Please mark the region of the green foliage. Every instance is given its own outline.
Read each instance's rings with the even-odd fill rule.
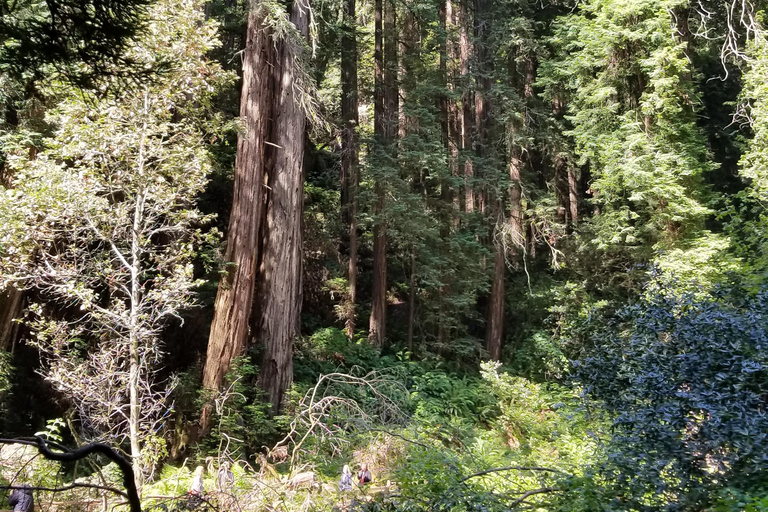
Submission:
[[[0,4],[0,73],[24,81],[34,82],[54,78],[66,80],[79,87],[93,87],[96,82],[115,77],[146,79],[161,69],[126,55],[126,50],[145,26],[151,0],[135,0],[115,2],[110,0],[59,0],[43,2],[32,0],[13,1],[3,0]]]
[[[256,382],[258,367],[252,363],[250,357],[244,356],[233,360],[232,366],[226,377],[228,387],[215,402],[214,420],[212,430],[204,441],[203,453],[215,454],[219,459],[229,459],[238,460],[260,450],[262,446],[271,442],[275,436],[277,424],[270,414],[270,405],[263,402],[263,396]],[[210,403],[203,396],[198,404]]]
[[[594,334],[595,346],[592,352],[578,363],[577,375],[590,397],[613,414],[614,434],[607,448],[610,462],[600,471],[621,496],[621,506],[631,509],[691,510],[713,504],[717,491],[725,486],[745,490],[764,483],[767,418],[763,410],[768,368],[766,357],[766,294],[748,295],[736,287],[728,296],[722,293],[704,298],[672,293],[655,293],[618,313],[616,323]]]
[[[561,18],[551,42],[563,56],[543,65],[543,80],[549,97],[556,98],[564,89],[568,94],[570,131],[580,163],[590,165],[592,202],[599,210],[584,233],[583,243],[592,244],[599,249],[621,248],[636,258],[648,257],[650,249],[657,243],[665,246],[697,233],[708,210],[702,203],[701,174],[711,168],[704,139],[695,122],[697,93],[685,45],[673,32],[675,9],[685,9],[687,2],[675,0],[666,2],[645,1],[628,3],[602,0],[582,4],[579,13]]]
[[[61,99],[47,114],[47,120],[56,130],[39,155],[24,149],[8,155],[6,164],[13,179],[0,192],[0,214],[4,219],[0,249],[1,284],[36,290],[38,295],[31,305],[28,325],[34,330],[29,342],[43,354],[45,376],[79,413],[85,435],[119,445],[131,437],[133,456],[142,444],[147,444],[146,464],[153,465],[163,458],[164,444],[157,435],[170,406],[163,387],[173,387],[173,379],[164,382],[158,374],[163,353],[161,333],[170,320],[194,305],[194,250],[216,238],[215,233],[202,229],[209,219],[196,208],[196,196],[205,188],[211,164],[206,144],[228,123],[210,110],[212,96],[233,78],[205,56],[217,44],[214,25],[204,22],[200,3],[191,1],[180,4],[162,1],[151,6],[152,17],[141,39],[122,49],[125,58],[148,69],[161,61],[168,65],[165,73],[139,91],[107,96],[97,89],[77,90],[65,82],[47,82],[45,92]]]
[[[297,342],[294,366],[295,379],[300,382],[311,383],[321,374],[347,370],[357,367],[369,370],[390,367],[394,362],[391,357],[382,356],[377,349],[371,346],[364,335],[352,339],[348,338],[344,331],[338,328],[330,327],[317,330],[312,335]]]
[[[414,377],[412,397],[415,403],[414,419],[429,428],[433,428],[435,433],[447,440],[453,439],[457,431],[461,434],[479,424],[487,424],[497,413],[495,403],[485,387],[478,379],[458,378],[437,369]]]

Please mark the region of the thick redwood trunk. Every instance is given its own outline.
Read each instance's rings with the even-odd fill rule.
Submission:
[[[357,291],[357,200],[358,175],[358,150],[356,129],[358,124],[358,106],[357,53],[355,0],[347,0],[345,16],[346,21],[341,41],[341,61],[342,87],[341,110],[343,125],[342,131],[341,184],[342,214],[343,222],[349,228],[349,261],[348,268],[349,304],[346,312],[345,327],[346,333],[350,337],[354,334],[356,315]]]
[[[288,37],[278,44],[279,59],[274,70],[276,96],[277,100],[271,133],[269,166],[266,172],[268,185],[265,222],[262,235],[263,254],[257,282],[258,316],[255,320],[255,338],[263,343],[263,349],[259,382],[274,413],[280,412],[282,399],[293,379],[293,342],[299,331],[301,307],[303,182],[306,118],[295,92],[294,84],[297,80],[297,66],[301,65],[300,53],[304,50]],[[289,19],[304,38],[309,36],[309,12],[298,2],[293,2]]]
[[[225,375],[229,371],[232,359],[242,354],[245,348],[253,299],[257,260],[259,256],[258,236],[262,217],[262,190],[265,160],[265,141],[273,100],[271,85],[271,65],[274,60],[274,48],[270,30],[263,25],[263,14],[257,7],[249,12],[247,41],[243,59],[243,83],[240,114],[246,127],[245,132],[239,136],[235,166],[234,194],[227,236],[224,274],[219,285],[203,374],[203,387],[216,392],[222,387]],[[204,435],[210,428],[211,410],[210,405],[204,408],[201,420],[201,430]]]

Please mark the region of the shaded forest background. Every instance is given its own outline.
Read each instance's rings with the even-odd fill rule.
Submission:
[[[460,0],[172,1],[0,2],[0,286],[0,430],[6,438],[46,430],[69,442],[107,441],[131,456],[139,487],[158,485],[186,458],[222,457],[268,468],[264,446],[284,447],[291,458],[276,470],[291,474],[300,459],[323,477],[336,478],[344,459],[391,455],[372,463],[401,487],[398,499],[378,498],[372,503],[393,510],[506,510],[520,507],[565,510],[762,510],[767,507],[766,233],[768,56],[761,4],[654,0],[520,1]],[[379,444],[382,430],[411,441],[396,448]]]

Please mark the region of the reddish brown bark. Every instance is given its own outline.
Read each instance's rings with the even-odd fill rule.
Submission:
[[[345,325],[346,334],[350,337],[354,334],[356,316],[357,290],[357,189],[359,180],[358,167],[358,144],[356,130],[359,121],[358,114],[358,94],[356,22],[356,0],[347,0],[345,13],[346,23],[341,42],[341,58],[342,88],[341,111],[343,124],[342,135],[341,182],[342,220],[349,228],[349,256],[348,271],[349,303]]]
[[[248,32],[243,65],[243,82],[240,113],[247,129],[239,138],[235,166],[234,193],[227,236],[226,260],[225,274],[219,283],[203,375],[203,387],[216,392],[220,389],[233,359],[243,353],[245,348],[253,299],[257,260],[259,256],[258,238],[262,215],[262,185],[264,176],[265,138],[273,100],[270,65],[274,58],[274,49],[270,30],[263,25],[263,13],[253,8],[248,17]],[[211,409],[209,404],[203,411],[201,418],[201,434],[205,436],[211,425]]]
[[[492,285],[489,300],[489,305],[486,332],[486,348],[490,359],[497,361],[500,360],[503,335],[505,284],[504,276],[505,272],[505,258],[503,248],[496,243],[494,258],[494,264]]]
[[[305,116],[294,96],[299,45],[289,36],[277,41],[264,20],[266,14],[262,7],[254,6],[249,15],[243,70],[243,84],[240,113],[247,129],[238,139],[233,204],[227,236],[227,273],[219,285],[203,377],[204,388],[219,391],[233,359],[244,352],[251,322],[254,336],[264,344],[260,382],[275,413],[279,410],[280,401],[292,378],[292,342],[297,333],[301,303],[301,219],[303,207],[303,172]],[[290,19],[305,38],[308,31],[308,12],[297,3],[293,3]],[[201,435],[210,429],[212,411],[209,403],[201,417]],[[252,314],[254,291],[258,294],[260,308]]]
[[[293,379],[293,341],[299,332],[302,297],[302,251],[303,177],[306,119],[296,94],[297,68],[301,61],[300,54],[304,49],[288,37],[279,44],[279,59],[274,70],[274,87],[277,102],[272,123],[269,165],[266,172],[268,187],[266,195],[266,212],[262,236],[263,252],[257,283],[258,315],[255,319],[255,338],[263,343],[262,362],[258,382],[275,414],[280,412],[283,397]],[[290,20],[304,39],[309,37],[309,12],[298,2],[294,2],[291,9]]]
[[[374,134],[384,150],[391,157],[390,162],[395,162],[395,137],[398,129],[399,105],[397,78],[397,39],[395,6],[392,1],[375,0],[375,46],[374,53],[375,63]],[[382,218],[385,207],[385,198],[386,190],[380,179],[374,186],[376,197],[375,214],[377,218],[373,231],[374,240],[373,255],[373,283],[371,313],[369,321],[369,339],[376,347],[384,347],[386,342],[387,277],[386,224]]]

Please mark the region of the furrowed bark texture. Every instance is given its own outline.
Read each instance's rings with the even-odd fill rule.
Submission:
[[[280,412],[282,399],[293,379],[293,342],[299,331],[302,296],[302,251],[303,171],[306,119],[293,84],[297,81],[297,67],[302,48],[297,40],[285,39],[279,43],[279,68],[275,70],[274,85],[277,101],[272,128],[272,142],[268,150],[270,164],[266,171],[268,184],[265,223],[262,236],[263,250],[257,285],[258,295],[255,337],[264,345],[259,382],[275,414]],[[309,32],[308,8],[295,1],[291,7],[290,20],[305,40]]]
[[[374,49],[375,71],[374,111],[374,135],[388,154],[391,150],[394,133],[397,128],[398,110],[396,77],[397,73],[397,59],[394,6],[389,0],[384,6],[382,0],[375,0],[375,45]],[[374,186],[376,196],[375,213],[378,219],[373,228],[373,279],[371,313],[369,320],[369,340],[374,346],[383,347],[385,343],[386,331],[386,301],[387,279],[386,236],[386,224],[380,217],[384,212],[386,190],[379,179]]]
[[[235,166],[234,193],[227,235],[227,245],[224,259],[227,266],[219,285],[203,374],[203,387],[215,391],[220,389],[233,359],[244,352],[248,335],[259,252],[259,228],[262,216],[262,190],[265,160],[265,138],[271,113],[273,93],[271,89],[271,65],[274,60],[274,46],[269,29],[263,25],[263,14],[257,9],[252,9],[248,18],[248,31],[243,66],[243,85],[241,98],[240,115],[245,125],[244,133],[239,136]],[[212,408],[206,406],[201,417],[201,433],[206,433],[210,427]]]

